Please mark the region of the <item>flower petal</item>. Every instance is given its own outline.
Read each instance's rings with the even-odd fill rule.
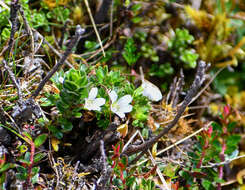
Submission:
[[[160,89],[152,83],[148,81],[146,81],[146,80],[142,82],[143,94],[142,92],[143,96],[145,96],[149,98],[149,100],[154,101],[160,101],[162,99],[162,95]]]
[[[115,91],[113,89],[110,93],[109,91],[109,96],[113,104],[115,101],[116,101],[118,96],[117,95]]]
[[[103,98],[96,98],[94,101],[94,103],[95,105],[100,107],[101,106],[105,104],[105,99]]]
[[[117,114],[120,118],[124,118],[125,116],[126,115],[122,112],[115,112],[115,114]]]
[[[84,108],[90,110],[91,110],[91,109],[92,105],[91,107],[92,104],[90,99],[86,98],[85,99],[85,103]]]
[[[126,95],[122,97],[118,100],[118,103],[121,108],[122,107],[125,105],[129,104],[132,100],[132,96],[130,95]]]
[[[93,106],[91,110],[97,111],[101,111],[101,107],[99,106],[93,105]]]
[[[93,100],[91,100],[87,99],[86,101],[85,99],[85,104],[84,108],[91,111],[92,110],[100,111],[101,110],[100,106],[96,105]]]
[[[118,108],[117,103],[115,106],[115,102],[114,104],[111,104],[111,111],[114,113],[118,112]]]
[[[95,87],[90,90],[88,98],[91,99],[95,99],[97,95],[98,91],[98,88]]]
[[[124,113],[128,113],[132,111],[133,106],[128,104],[126,105],[122,105],[124,106],[120,107],[119,111]]]

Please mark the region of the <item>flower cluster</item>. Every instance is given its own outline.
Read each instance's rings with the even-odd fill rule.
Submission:
[[[132,102],[132,96],[130,95],[126,95],[118,99],[118,97],[117,93],[113,90],[109,92],[109,96],[111,101],[111,111],[116,114],[121,118],[123,118],[125,117],[125,113],[127,113],[131,112],[133,107],[129,104]],[[85,100],[85,104],[84,108],[88,110],[100,111],[101,109],[101,105],[102,107],[105,103],[106,102],[104,98],[96,98],[96,97],[98,93],[98,88],[92,88],[89,93],[88,99],[87,97]]]

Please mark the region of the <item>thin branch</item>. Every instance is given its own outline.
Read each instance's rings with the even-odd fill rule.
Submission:
[[[62,58],[61,59],[52,69],[45,77],[40,83],[38,87],[34,93],[32,95],[33,98],[37,97],[40,92],[43,88],[46,83],[53,75],[64,63],[69,55],[71,54],[73,48],[75,47],[81,36],[81,35],[86,31],[79,26],[81,25],[78,25],[76,29],[76,30],[75,34],[70,41],[70,42]]]

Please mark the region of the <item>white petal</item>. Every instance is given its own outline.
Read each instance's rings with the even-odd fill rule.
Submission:
[[[92,107],[91,100],[90,101],[87,97],[85,100],[85,103],[84,108],[89,110],[93,110],[90,108]]]
[[[59,77],[58,81],[61,83],[65,82],[64,81],[64,78],[63,77]]]
[[[131,95],[126,95],[122,97],[121,97],[118,101],[119,106],[122,107],[125,105],[129,104],[132,100],[132,99]]]
[[[85,99],[85,104],[84,108],[91,111],[91,110],[95,110],[100,111],[101,110],[100,105],[99,107],[96,103],[95,105],[95,100],[87,99]]]
[[[90,90],[88,98],[91,99],[95,99],[97,95],[98,91],[98,88],[95,87]]]
[[[103,98],[97,98],[94,100],[94,104],[100,107],[101,106],[105,104],[105,99]]]
[[[109,94],[110,100],[111,98],[112,103],[116,101],[118,96],[117,95],[115,91],[113,89]]]
[[[101,111],[101,107],[99,106],[94,105],[91,110],[97,111]]]
[[[128,113],[132,111],[133,106],[128,104],[126,105],[125,105],[121,107],[120,107],[119,111],[124,113]]]
[[[152,101],[158,101],[162,99],[162,95],[160,89],[156,86],[150,82],[145,80],[142,84],[143,89],[144,89],[142,94],[147,97]]]
[[[126,115],[122,112],[117,112],[114,114],[117,114],[120,118],[124,118],[125,116]]]

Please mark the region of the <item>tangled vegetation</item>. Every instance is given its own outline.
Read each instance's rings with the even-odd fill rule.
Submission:
[[[245,122],[245,22],[245,4],[242,0],[91,0],[0,0],[0,165],[0,189],[48,189],[81,189],[105,190],[109,189],[152,190],[162,189],[167,190],[182,190],[245,189],[243,178],[245,174],[245,150],[244,146]]]

